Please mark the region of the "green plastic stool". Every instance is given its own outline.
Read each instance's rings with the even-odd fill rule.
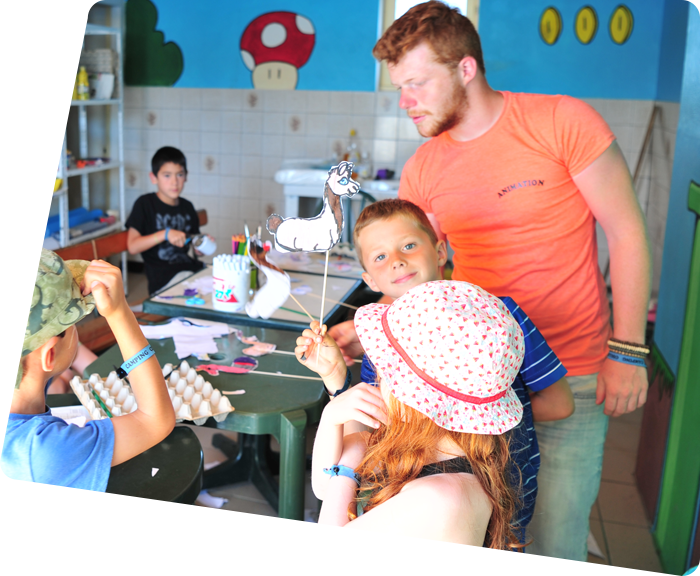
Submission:
[[[241,537],[209,542],[191,548],[172,561],[160,576],[273,576],[277,574],[288,576],[325,576],[326,572],[319,566],[315,556],[305,548],[288,542],[266,538]]]

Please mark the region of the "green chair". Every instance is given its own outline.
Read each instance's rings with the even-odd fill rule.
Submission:
[[[326,572],[319,566],[315,556],[305,548],[279,540],[264,538],[241,537],[202,544],[188,550],[171,562],[161,574],[161,576],[275,576],[278,574],[286,576],[325,576]]]

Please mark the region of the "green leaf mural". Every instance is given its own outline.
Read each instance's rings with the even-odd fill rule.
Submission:
[[[156,29],[158,14],[156,6],[149,0],[129,0],[126,4],[126,31],[124,77],[125,84],[135,86],[172,86],[178,79],[182,73],[184,66],[182,51],[178,45],[171,41],[164,44],[164,34]]]

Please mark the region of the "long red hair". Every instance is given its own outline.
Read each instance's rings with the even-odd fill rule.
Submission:
[[[367,512],[396,495],[409,482],[416,479],[424,466],[436,461],[437,447],[442,439],[449,438],[464,452],[472,467],[473,472],[492,505],[492,512],[487,531],[484,546],[496,549],[513,549],[522,548],[512,524],[519,502],[516,491],[508,482],[510,461],[509,450],[509,433],[501,435],[485,435],[455,432],[441,428],[426,416],[400,402],[390,393],[387,408],[388,424],[371,433],[365,457],[356,470],[362,480],[357,494],[372,492],[367,501],[358,496],[349,506],[348,515],[350,520],[356,519],[357,503],[363,503],[363,511]]]

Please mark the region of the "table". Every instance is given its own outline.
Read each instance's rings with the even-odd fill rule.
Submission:
[[[269,261],[273,262],[288,273],[301,272],[323,276],[325,268],[325,253],[294,252],[282,253],[273,248],[268,255]],[[361,279],[364,270],[357,259],[332,254],[329,255],[328,277],[348,278],[353,279]]]
[[[188,426],[176,426],[168,437],[148,450],[129,460],[111,468],[106,491],[108,493],[188,504],[193,504],[203,487],[203,457],[202,448],[197,437]],[[46,395],[46,404],[52,408],[81,405],[74,393],[64,394]],[[160,469],[156,475],[152,475],[152,468]]]
[[[239,440],[236,444],[221,435],[215,435],[213,445],[229,455],[229,461],[204,472],[204,488],[210,488],[219,485],[250,480],[282,518],[303,520],[305,468],[305,441],[307,428],[318,423],[327,395],[318,376],[300,364],[292,354],[273,353],[259,358],[259,371],[284,373],[302,377],[269,376],[253,373],[242,375],[221,373],[217,376],[202,375],[216,388],[222,391],[245,389],[245,394],[228,396],[235,410],[218,424],[211,417],[206,424],[239,433]],[[275,343],[279,351],[293,351],[298,333],[278,329],[244,326],[238,328],[247,336],[256,335],[260,341]],[[216,356],[216,363],[230,365],[236,357],[243,355],[242,348],[249,346],[240,342],[234,333],[217,340],[219,352]],[[104,377],[123,361],[118,346],[113,346],[88,367],[85,374],[97,373]],[[161,365],[168,363],[179,364],[171,337],[163,340],[149,340]],[[268,459],[269,440],[266,435],[273,435],[280,444],[279,469],[279,481],[274,478]],[[361,365],[357,364],[352,368],[354,382],[359,381]],[[195,357],[188,357],[186,362],[195,367],[200,363]]]
[[[207,267],[157,295],[143,301],[143,312],[173,317],[184,316],[233,324],[240,326],[257,326],[297,331],[300,332],[309,325],[310,319],[291,298],[268,319],[250,318],[245,312],[239,313],[216,310],[213,306],[211,293],[201,296],[206,302],[202,306],[186,306],[184,298],[166,299],[162,296],[182,295],[188,283],[212,276],[212,267]],[[348,309],[335,302],[352,304],[365,295],[364,282],[358,278],[329,277],[327,281],[324,323],[331,326],[345,319]],[[310,286],[311,294],[294,294],[300,302],[317,320],[321,305],[321,296],[323,284],[323,276],[299,272],[289,272],[293,290],[302,286]]]

